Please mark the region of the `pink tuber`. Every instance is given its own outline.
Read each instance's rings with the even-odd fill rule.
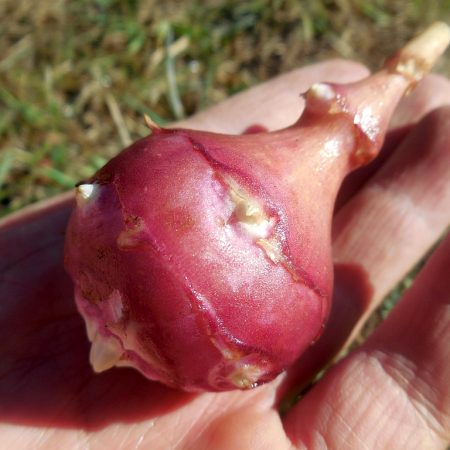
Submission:
[[[305,111],[295,124],[283,130],[232,136],[182,129],[161,129],[150,121],[151,135],[135,143],[113,159],[88,181],[77,186],[77,205],[70,220],[66,244],[66,268],[74,280],[77,306],[86,321],[88,336],[92,344],[90,358],[94,371],[102,371],[113,366],[133,366],[150,379],[190,391],[247,389],[271,380],[295,361],[320,335],[329,312],[333,271],[331,257],[330,228],[334,201],[341,182],[348,172],[372,160],[380,149],[391,115],[399,99],[419,81],[445,49],[450,39],[449,28],[438,22],[387,61],[383,70],[364,80],[350,85],[315,84],[305,94]]]

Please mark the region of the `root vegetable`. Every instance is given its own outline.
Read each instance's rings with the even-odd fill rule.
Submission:
[[[369,78],[349,85],[317,83],[305,93],[306,107],[300,119],[291,127],[275,132],[262,132],[233,136],[183,129],[161,129],[150,121],[151,135],[131,145],[90,179],[77,187],[77,205],[72,215],[67,233],[66,266],[74,281],[77,306],[84,318],[92,345],[90,358],[94,370],[101,371],[114,366],[133,366],[149,378],[171,386],[193,391],[247,389],[271,380],[290,365],[321,333],[329,311],[332,286],[330,227],[335,197],[343,179],[348,172],[372,160],[379,151],[391,116],[399,99],[419,81],[447,46],[450,34],[447,25],[436,24],[388,60],[383,69]]]

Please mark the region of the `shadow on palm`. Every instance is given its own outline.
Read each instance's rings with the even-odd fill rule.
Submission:
[[[178,392],[147,380],[132,369],[116,369],[98,375],[93,373],[88,361],[89,344],[87,340],[83,321],[77,312],[73,298],[71,281],[64,271],[62,263],[64,232],[70,209],[70,201],[65,201],[63,205],[54,205],[38,213],[33,221],[23,220],[9,227],[2,233],[0,269],[1,273],[0,296],[1,300],[0,335],[2,360],[0,364],[0,421],[19,424],[60,427],[81,427],[87,429],[97,429],[113,421],[132,422],[161,415],[190,401],[195,395]]]

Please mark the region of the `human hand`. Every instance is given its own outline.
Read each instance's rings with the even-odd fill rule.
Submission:
[[[304,385],[344,346],[353,331],[450,224],[450,107],[440,108],[415,125],[424,113],[450,101],[450,82],[431,76],[401,105],[394,119],[395,127],[386,142],[384,156],[374,164],[349,178],[340,196],[334,223],[334,255],[337,262],[333,311],[323,337],[288,372],[271,383],[249,391],[196,394],[182,393],[149,381],[131,369],[114,369],[96,376],[88,365],[88,346],[84,326],[73,301],[71,283],[62,266],[64,231],[72,204],[71,194],[3,220],[0,229],[0,448],[28,449],[51,448],[233,449],[336,448],[443,448],[450,439],[450,278],[450,238],[446,239],[400,304],[367,342],[330,370],[283,418],[278,412],[279,401],[289,392]],[[256,122],[274,130],[295,121],[302,105],[297,94],[316,81],[350,81],[366,75],[365,68],[348,62],[334,61],[304,68],[248,91],[179,125],[235,133]],[[361,182],[367,178],[367,172],[374,176],[366,183]]]

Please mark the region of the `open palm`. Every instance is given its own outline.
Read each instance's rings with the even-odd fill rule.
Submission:
[[[382,159],[348,179],[340,195],[334,224],[335,288],[333,311],[325,334],[290,371],[271,383],[250,391],[196,394],[183,393],[149,381],[131,369],[113,369],[97,376],[88,365],[88,346],[83,323],[74,305],[71,283],[62,266],[65,227],[72,207],[72,196],[67,194],[2,221],[0,227],[0,449],[76,448],[81,449],[212,449],[359,448],[432,449],[444,448],[450,439],[450,266],[450,238],[443,241],[411,289],[383,325],[366,342],[335,366],[282,418],[278,411],[282,397],[307,383],[344,345],[382,298],[445,230],[450,222],[450,106],[450,83],[440,77],[430,77],[398,110]],[[179,125],[235,133],[257,122],[273,130],[295,121],[302,105],[297,95],[314,81],[350,81],[366,75],[366,69],[351,62],[333,61],[298,70],[241,94]]]

